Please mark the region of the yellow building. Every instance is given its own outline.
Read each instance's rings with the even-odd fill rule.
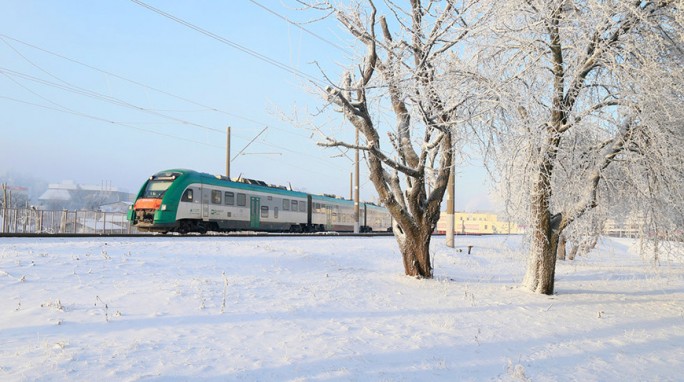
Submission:
[[[603,234],[608,236],[636,238],[645,231],[645,220],[643,216],[631,212],[627,217],[618,220],[614,219],[605,219],[603,226]]]
[[[517,224],[503,221],[499,221],[497,215],[492,213],[476,213],[456,212],[454,215],[454,230],[455,234],[463,235],[472,234],[519,234],[524,232]],[[446,212],[442,212],[436,228],[436,233],[441,234],[446,234],[447,216]]]

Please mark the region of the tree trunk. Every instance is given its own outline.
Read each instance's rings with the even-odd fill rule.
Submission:
[[[559,235],[551,230],[550,220],[545,224],[539,224],[534,230],[530,256],[528,259],[527,270],[524,279],[523,285],[532,292],[549,295],[552,295],[554,291],[554,286],[556,255],[556,250],[558,243]]]
[[[538,180],[534,187],[531,206],[532,220],[532,241],[523,286],[533,292],[543,294],[552,295],[554,291],[554,284],[556,257],[556,253],[559,237],[559,232],[556,228],[560,220],[560,216],[552,217],[549,210],[550,190],[549,180],[550,176],[542,171],[538,176]]]
[[[394,231],[402,256],[406,275],[422,278],[433,278],[429,249],[431,237],[429,230],[422,227],[411,230],[404,230],[396,225]]]
[[[557,251],[557,259],[562,261],[566,260],[566,238],[564,234],[560,235],[559,240]]]

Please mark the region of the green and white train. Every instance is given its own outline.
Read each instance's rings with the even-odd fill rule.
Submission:
[[[354,230],[354,201],[323,195],[317,195],[289,190],[283,187],[270,186],[263,182],[250,180],[233,181],[228,178],[184,169],[175,169],[160,172],[150,177],[142,186],[127,217],[140,231],[161,232],[191,232],[224,231],[316,232],[325,231],[349,232]],[[360,203],[360,232],[385,231],[391,229],[391,216],[385,208],[369,203]]]

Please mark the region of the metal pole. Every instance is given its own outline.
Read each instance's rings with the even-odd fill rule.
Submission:
[[[454,208],[455,186],[455,168],[452,154],[452,162],[450,166],[449,172],[449,176],[447,188],[447,205],[446,218],[447,222],[446,227],[446,243],[447,247],[454,248]]]
[[[359,148],[358,150],[359,142],[359,131],[358,126],[355,130],[355,143],[356,147],[355,154],[355,177],[354,200],[354,221],[355,219],[354,228],[354,233],[360,233],[360,226],[359,193]]]
[[[231,141],[231,127],[229,126],[227,127],[226,136],[226,175],[229,179],[230,177],[230,157],[231,153],[230,152],[231,144],[230,139]]]
[[[7,222],[7,188],[5,183],[2,184],[3,196],[3,217],[2,232],[4,233],[6,232]]]

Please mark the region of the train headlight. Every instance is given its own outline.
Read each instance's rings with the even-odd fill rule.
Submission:
[[[161,205],[161,210],[164,211],[166,210],[167,206],[164,204]]]

